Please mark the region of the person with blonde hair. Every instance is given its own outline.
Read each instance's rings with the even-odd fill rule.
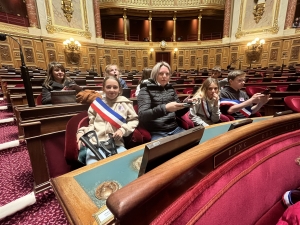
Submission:
[[[110,64],[105,67],[105,76],[116,76],[119,80],[122,88],[125,89],[123,88],[128,88],[128,87],[125,80],[123,80],[120,76],[120,72],[118,66],[114,64]]]
[[[73,90],[76,90],[78,93],[81,89],[73,80],[66,76],[65,69],[65,68],[62,63],[54,62],[50,62],[48,66],[47,75],[42,85],[42,104],[52,104],[51,99],[51,91]]]
[[[141,88],[138,97],[137,95],[139,122],[151,133],[151,140],[155,140],[164,137],[182,132],[184,130],[177,122],[176,117],[180,117],[189,111],[189,106],[187,107],[188,104],[185,104],[180,101],[173,86],[169,84],[171,73],[171,69],[169,64],[165,62],[159,62],[153,67],[150,78],[148,80],[149,82],[141,84]]]
[[[219,91],[219,87],[218,82],[216,79],[212,78],[207,78],[203,83],[202,85],[195,94],[193,98],[194,102],[193,106],[190,109],[189,118],[193,121],[195,126],[200,126],[198,125],[207,126],[219,122],[220,118],[220,110]]]

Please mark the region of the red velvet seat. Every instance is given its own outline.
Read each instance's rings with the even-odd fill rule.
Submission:
[[[108,198],[106,204],[115,217],[117,224],[140,224],[141,220],[145,224],[174,224],[178,225],[185,224],[227,224],[231,225],[242,224],[250,225],[254,224],[259,225],[274,224],[278,221],[285,209],[281,204],[281,196],[286,191],[300,186],[299,174],[300,167],[295,161],[300,156],[300,132],[298,123],[300,118],[300,114],[291,114],[286,116],[278,117],[247,125],[218,136],[190,149],[155,168],[112,194]]]
[[[186,88],[183,90],[183,94],[191,94],[193,92],[193,88]]]
[[[36,105],[42,105],[42,94],[38,95],[38,97],[36,99]]]
[[[288,96],[284,98],[284,101],[287,107],[295,112],[298,112],[299,114],[300,110],[300,96]]]
[[[287,90],[288,85],[280,85],[276,86],[275,92],[276,91],[278,91],[283,92]]]
[[[252,97],[255,93],[259,93],[265,90],[266,88],[267,87],[259,86],[247,86],[245,89],[246,92],[249,97]]]

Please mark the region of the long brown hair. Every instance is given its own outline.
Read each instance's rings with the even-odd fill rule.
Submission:
[[[60,69],[63,73],[64,71],[64,77],[62,85],[63,85],[67,82],[66,81],[70,82],[71,80],[70,78],[66,76],[65,71],[66,73],[65,68],[61,63],[56,62],[52,62],[48,64],[47,76],[44,81],[44,83],[43,83],[46,88],[48,88],[52,89],[51,84],[54,81],[53,72],[56,69]]]

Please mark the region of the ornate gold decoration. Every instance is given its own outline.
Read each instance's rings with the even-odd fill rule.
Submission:
[[[12,61],[12,59],[10,53],[10,47],[6,45],[0,45],[0,55],[1,61]]]
[[[72,38],[71,38],[67,40],[63,42],[63,43],[65,47],[65,53],[67,60],[68,64],[77,65],[80,63],[80,57],[81,59],[80,50],[81,44],[77,41],[76,41]]]
[[[7,31],[7,33],[14,32],[25,34],[28,34],[29,32],[29,31],[28,27],[23,27],[11,24],[4,23],[0,22],[1,32]]]
[[[178,49],[178,48],[175,48],[174,51],[174,58],[175,60],[177,55]]]
[[[62,7],[60,8],[62,9],[67,20],[69,23],[71,20],[74,9],[73,8],[72,0],[62,0],[61,3]]]
[[[259,22],[261,18],[264,13],[265,5],[265,3],[260,3],[255,6],[254,7],[253,13],[255,22],[257,23]]]
[[[246,51],[246,57],[247,63],[251,65],[252,63],[256,63],[259,62],[261,57],[263,46],[265,44],[265,40],[263,39],[256,38],[251,42],[247,43],[247,47],[248,49]]]
[[[47,21],[46,30],[50,33],[52,34],[58,32],[63,32],[75,34],[82,36],[83,36],[89,39],[91,38],[91,34],[89,30],[87,15],[86,0],[80,0],[82,3],[82,7],[83,17],[84,28],[82,29],[75,29],[75,28],[59,26],[54,24],[53,23],[51,11],[52,10],[50,6],[52,5],[52,1],[50,0],[45,0],[45,3],[47,15]]]
[[[159,45],[162,50],[164,50],[165,49],[167,45],[166,41],[162,40]]]
[[[139,171],[141,166],[142,160],[142,156],[141,156],[137,158],[132,162],[132,166],[134,170]],[[146,57],[145,57],[146,59],[148,58]]]
[[[235,35],[236,38],[241,38],[241,37],[246,35],[247,34],[266,33],[268,33],[277,34],[279,30],[278,21],[279,10],[280,4],[280,0],[275,0],[273,1],[277,3],[273,3],[276,4],[275,9],[272,26],[268,28],[262,28],[246,31],[242,31],[243,17],[243,16],[245,13],[246,9],[244,9],[246,4],[244,3],[247,1],[241,1],[240,10],[239,23],[237,32]]]
[[[119,189],[120,189],[120,185],[117,182],[113,181],[108,181],[101,183],[96,189],[95,194],[96,198],[100,200],[105,200],[113,193]]]

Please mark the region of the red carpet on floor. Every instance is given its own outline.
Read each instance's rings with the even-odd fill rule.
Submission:
[[[0,207],[10,202],[28,194],[33,191],[33,177],[32,170],[28,153],[26,143],[22,142],[20,146],[11,148],[4,150],[0,150]],[[24,225],[32,225],[51,224],[60,225],[69,224],[52,190],[48,190],[36,195],[37,202],[33,205],[26,208],[10,216],[0,220],[0,225],[13,225],[17,224]],[[0,144],[18,139],[18,130],[16,124],[13,122],[5,124],[0,124]],[[4,119],[13,117],[12,111],[6,110],[2,110],[0,113],[0,119]],[[1,100],[0,104],[5,106],[5,103]]]

